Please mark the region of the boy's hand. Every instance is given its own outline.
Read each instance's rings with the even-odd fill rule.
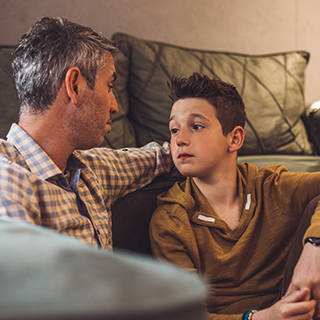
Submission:
[[[254,314],[252,318],[254,320],[278,320],[284,319],[307,320],[312,320],[314,313],[316,304],[316,300],[310,300],[310,291],[307,287],[300,291],[299,290],[287,295],[270,307],[270,308],[262,310]]]
[[[320,247],[314,246],[310,243],[306,243],[302,251],[301,255],[297,264],[294,270],[293,276],[285,297],[297,290],[301,290],[303,288],[309,288],[311,293],[312,298],[315,299],[317,304],[315,312],[315,319],[320,319]]]

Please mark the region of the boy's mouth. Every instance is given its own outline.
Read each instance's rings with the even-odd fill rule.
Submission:
[[[191,155],[186,153],[181,153],[178,155],[178,159],[186,159],[194,156]]]

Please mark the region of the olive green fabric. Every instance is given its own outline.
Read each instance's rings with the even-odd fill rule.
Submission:
[[[122,33],[116,33],[112,38],[119,43],[120,50],[128,57],[129,61],[128,89],[130,110],[129,117],[135,128],[137,145],[140,146],[152,140],[161,143],[169,138],[168,121],[171,105],[166,84],[172,76],[187,76],[194,72],[210,75],[234,84],[243,98],[247,110],[246,138],[240,154],[312,154],[312,149],[304,126],[300,117],[305,111],[304,85],[305,71],[309,57],[309,53],[304,51],[296,51],[264,55],[250,55],[235,53],[198,50],[185,48],[163,43],[139,39]]]
[[[128,109],[129,108],[127,90],[126,90],[128,71],[128,58],[120,51],[115,57],[115,63],[117,66],[117,73],[119,76],[114,86],[114,93],[118,102],[119,112],[115,115],[112,116],[112,131],[106,135],[104,140],[101,146],[107,147],[118,148],[136,146],[134,130],[127,117]],[[5,138],[7,133],[9,130],[12,123],[18,123],[19,115],[20,104],[13,78],[13,72],[11,64],[13,59],[13,54],[14,46],[2,46],[0,49],[0,115],[0,138]]]
[[[128,59],[122,52],[118,52],[114,57],[116,68],[117,75],[117,79],[114,85],[113,91],[117,100],[118,104],[119,112],[112,116],[111,132],[106,135],[103,142],[100,146],[103,147],[109,147],[117,149],[124,147],[135,147],[136,143],[134,130],[132,125],[128,119],[127,116],[129,109],[128,97],[127,88],[127,81],[129,69],[129,63]]]
[[[17,122],[19,117],[19,101],[16,90],[14,81],[12,75],[12,69],[11,64],[13,57],[12,53],[14,48],[11,46],[0,46],[0,116],[0,138],[5,138],[8,131],[10,127],[13,122]]]

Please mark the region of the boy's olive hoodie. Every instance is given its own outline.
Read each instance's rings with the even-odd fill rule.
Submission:
[[[292,245],[295,233],[304,210],[309,202],[316,196],[320,194],[320,173],[291,173],[283,166],[270,166],[259,169],[251,164],[237,164],[238,178],[239,204],[240,219],[237,226],[233,231],[219,217],[208,203],[191,178],[182,183],[176,184],[166,193],[158,197],[158,207],[152,218],[150,226],[150,234],[153,253],[157,258],[168,260],[192,272],[197,272],[205,278],[209,286],[209,294],[207,302],[208,319],[241,319],[242,313],[252,308],[262,309],[271,305],[277,297],[279,288],[288,254]],[[318,206],[311,225],[307,231],[305,237],[310,236],[320,237],[320,206]]]

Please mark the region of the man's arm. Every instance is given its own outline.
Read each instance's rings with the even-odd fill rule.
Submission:
[[[311,297],[316,300],[317,305],[315,314],[316,318],[320,318],[320,246],[314,246],[310,243],[306,243],[303,249],[300,257],[294,271],[291,283],[287,291],[286,296],[287,296],[297,290],[301,290],[304,288],[309,288],[311,292]]]
[[[161,146],[154,142],[140,148],[125,148],[116,150],[103,148],[98,148],[84,152],[76,153],[84,163],[88,164],[90,168],[98,178],[108,197],[113,201],[129,193],[137,190],[147,185],[151,182],[158,176],[164,174],[169,175],[174,168],[171,156],[169,143],[165,143]]]
[[[309,237],[320,237],[320,203],[317,196],[309,205],[307,209],[309,212],[306,217],[312,214],[311,221],[309,217],[307,220],[311,222],[304,234],[301,245],[303,246],[301,254],[294,268],[292,279],[285,296],[289,295],[296,290],[301,290],[304,288],[309,288],[311,292],[311,298],[315,299],[317,303],[315,315],[316,318],[320,318],[320,246],[313,245],[305,240]],[[295,240],[298,241],[302,236],[301,231],[298,231],[301,235]]]

